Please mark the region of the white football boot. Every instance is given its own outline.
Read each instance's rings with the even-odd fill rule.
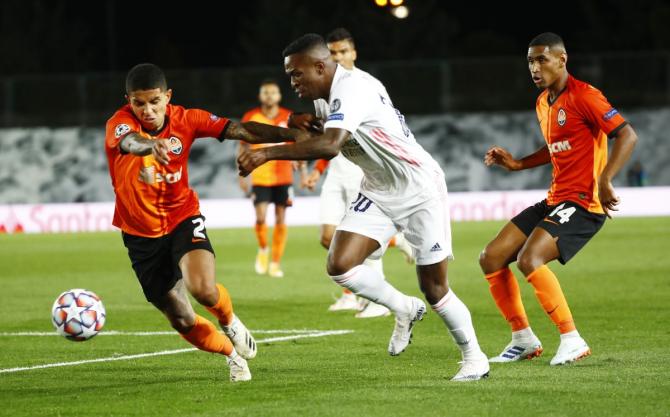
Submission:
[[[257,274],[262,275],[268,273],[268,265],[269,261],[268,248],[263,249],[259,248],[257,254],[255,261],[254,267]]]
[[[333,304],[329,306],[328,311],[335,311],[352,310],[359,311],[361,310],[361,306],[355,294],[347,292],[342,294]]]
[[[382,305],[373,302],[369,302],[362,311],[355,314],[355,318],[370,318],[388,316],[391,314],[390,310],[386,307]]]
[[[563,365],[577,361],[590,355],[591,351],[585,340],[580,336],[578,335],[573,337],[561,337],[561,341],[556,354],[550,361],[550,365],[554,366],[557,365]]]
[[[230,381],[234,382],[238,382],[247,381],[251,380],[251,373],[246,360],[234,350],[230,355],[226,357],[227,363],[230,369]]]
[[[543,351],[542,345],[539,339],[533,334],[530,338],[512,338],[512,340],[503,350],[499,355],[489,359],[489,362],[494,363],[505,363],[519,361],[527,359],[532,359],[541,355]]]
[[[233,315],[233,319],[229,326],[221,326],[224,332],[232,342],[236,350],[243,359],[253,359],[257,353],[257,348],[255,340],[249,331],[236,315]]]
[[[396,356],[403,352],[411,342],[413,328],[418,321],[422,320],[426,312],[426,307],[424,302],[415,297],[411,297],[412,305],[412,312],[406,317],[396,317],[395,321],[395,325],[388,347],[388,351],[391,356]]]
[[[489,362],[485,354],[482,353],[473,359],[464,360],[461,362],[461,367],[451,381],[462,382],[474,381],[489,377]]]
[[[283,278],[284,274],[279,263],[277,262],[270,262],[269,264],[268,275],[273,278]]]

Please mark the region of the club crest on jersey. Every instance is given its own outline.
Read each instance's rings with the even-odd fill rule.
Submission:
[[[116,126],[115,131],[115,136],[117,139],[126,134],[131,130],[130,126],[126,124],[120,124]]]
[[[564,126],[567,118],[565,110],[562,108],[560,108],[557,115],[557,122],[559,126]]]
[[[177,155],[181,154],[183,147],[181,142],[179,138],[173,136],[169,138],[169,142],[170,152]]]
[[[330,106],[330,112],[333,113],[337,112],[339,110],[341,106],[341,102],[338,98],[334,99]]]

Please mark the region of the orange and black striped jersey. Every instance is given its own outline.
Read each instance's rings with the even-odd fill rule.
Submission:
[[[251,174],[252,184],[256,186],[270,186],[289,185],[293,183],[293,174],[291,161],[279,160],[269,161],[255,169]],[[272,119],[267,118],[262,112],[260,107],[251,110],[244,114],[241,122],[246,122],[250,121],[282,127],[287,127],[289,118],[291,111],[280,106],[277,116]],[[250,145],[252,149],[278,145],[279,144],[256,144]]]
[[[112,183],[116,197],[115,212],[112,224],[129,234],[146,237],[158,237],[168,234],[184,219],[199,214],[199,203],[196,192],[189,187],[188,180],[188,157],[194,139],[204,137],[215,137],[221,140],[229,121],[203,110],[190,109],[168,104],[164,126],[159,132],[152,135],[144,130],[128,105],[122,106],[106,123],[106,151]],[[170,141],[170,162],[166,165],[160,164],[150,155],[140,157],[123,152],[119,146],[121,139],[131,132],[136,132],[147,138],[164,138]]]
[[[566,87],[553,102],[549,102],[548,89],[541,93],[536,102],[536,110],[542,133],[550,153],[553,167],[552,181],[547,200],[550,206],[565,200],[573,201],[593,213],[604,213],[598,195],[598,179],[607,162],[607,138],[615,135],[627,122],[611,105],[600,91],[589,84],[569,76]]]

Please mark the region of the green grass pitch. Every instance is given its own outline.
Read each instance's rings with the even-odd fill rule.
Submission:
[[[352,313],[328,313],[327,307],[339,290],[325,275],[325,252],[318,244],[317,227],[291,228],[284,263],[285,279],[273,279],[253,274],[255,239],[251,229],[209,231],[217,253],[217,280],[229,288],[238,314],[251,329],[354,330],[348,334],[261,344],[257,358],[250,362],[253,378],[249,383],[231,384],[223,356],[197,352],[0,374],[0,415],[15,416],[406,416],[432,415],[445,416],[670,416],[670,218],[620,219],[611,220],[569,265],[551,264],[562,284],[579,329],[593,350],[593,356],[567,367],[548,366],[558,344],[557,332],[538,304],[529,285],[520,279],[524,301],[534,330],[542,340],[546,351],[540,358],[511,365],[493,364],[489,380],[463,384],[448,381],[458,368],[459,354],[442,322],[432,312],[415,328],[414,343],[400,357],[390,357],[386,351],[393,318],[355,319]],[[84,287],[99,293],[107,309],[106,331],[170,331],[167,321],[144,300],[118,233],[0,236],[0,369],[155,352],[191,347],[176,335],[148,336],[101,336],[79,344],[58,337],[8,336],[11,332],[51,332],[50,309],[55,296],[66,289]],[[478,252],[503,224],[499,222],[453,224],[453,236],[456,259],[450,265],[450,286],[470,308],[481,345],[488,355],[497,354],[509,340],[509,329],[495,307],[477,263]],[[407,265],[397,251],[390,249],[384,259],[387,278],[408,294],[420,295],[413,266]],[[278,335],[258,333],[257,340]]]

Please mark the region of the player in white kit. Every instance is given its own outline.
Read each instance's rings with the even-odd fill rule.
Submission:
[[[363,263],[367,257],[381,257],[389,240],[399,231],[403,231],[414,250],[420,287],[426,299],[445,323],[462,354],[461,368],[451,380],[460,381],[478,380],[489,375],[488,359],[480,349],[468,309],[447,285],[447,261],[452,258],[450,225],[445,177],[439,165],[415,140],[402,115],[394,106],[385,91],[361,73],[346,70],[334,62],[322,37],[315,34],[307,34],[290,44],[284,51],[284,66],[293,87],[301,98],[312,99],[324,98],[330,103],[330,114],[325,122],[323,134],[313,135],[297,130],[264,125],[248,126],[247,130],[269,142],[295,141],[295,143],[246,151],[237,158],[241,175],[247,175],[254,169],[269,160],[303,160],[334,157],[340,152],[363,170],[364,176],[358,197],[350,206],[332,241],[327,262],[328,273],[335,282],[362,297],[386,306],[395,314],[395,325],[388,348],[390,355],[398,355],[408,346],[414,325],[426,314],[426,306],[420,299],[403,294],[386,281],[379,272]]]
[[[335,230],[343,218],[347,209],[357,196],[363,176],[362,170],[346,158],[341,153],[329,161],[319,160],[302,185],[312,190],[327,167],[328,172],[323,184],[320,196],[320,243],[328,250]],[[361,72],[373,79],[385,91],[384,87],[378,80],[354,66],[357,53],[352,35],[345,28],[337,28],[327,35],[326,40],[332,59],[346,69]],[[359,298],[348,289],[343,288],[342,295],[329,307],[329,311],[357,310],[356,318],[369,318],[389,315],[390,311],[382,305]],[[329,114],[329,103],[322,99],[314,100],[315,115],[307,113],[293,113],[289,119],[289,126],[320,131]],[[402,234],[398,233],[392,241],[395,247],[399,249],[409,263],[413,262],[412,250]],[[377,269],[383,276],[382,259],[366,259],[365,264]]]

